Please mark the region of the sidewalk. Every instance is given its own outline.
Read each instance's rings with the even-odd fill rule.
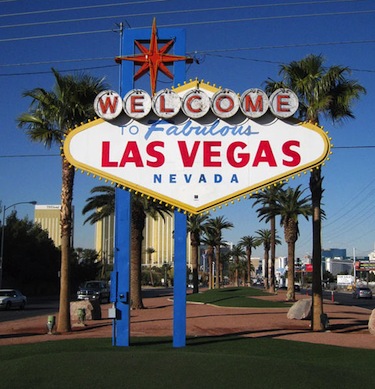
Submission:
[[[287,319],[288,308],[259,309],[255,308],[226,308],[197,304],[187,304],[187,336],[216,336],[233,334],[243,336],[258,338],[270,338],[367,349],[375,349],[375,337],[368,332],[368,322],[371,311],[363,308],[339,305],[325,299],[324,304],[324,312],[329,316],[330,326],[329,331],[317,333],[310,330],[310,320],[291,320]],[[48,335],[46,326],[47,316],[41,316],[32,318],[0,323],[0,345],[21,344],[68,339],[112,337],[112,321],[108,317],[108,309],[111,304],[102,305],[102,320],[88,320],[85,327],[73,327],[73,331],[69,333]],[[143,298],[146,309],[131,311],[131,337],[164,336],[173,336],[173,303],[170,296]],[[285,301],[285,292],[280,292],[275,296],[260,297],[265,299],[281,301]],[[300,299],[308,297],[300,294],[295,297]]]

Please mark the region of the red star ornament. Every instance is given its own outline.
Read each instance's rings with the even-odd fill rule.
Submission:
[[[173,79],[173,75],[167,67],[166,64],[170,64],[177,61],[185,61],[188,63],[193,63],[193,58],[182,56],[167,54],[168,50],[175,44],[173,39],[169,41],[159,49],[158,46],[157,30],[156,25],[156,19],[154,18],[153,20],[151,36],[149,46],[148,48],[135,39],[135,44],[142,53],[128,56],[119,56],[115,58],[116,63],[121,63],[123,60],[132,61],[137,65],[141,66],[138,71],[134,75],[134,80],[138,80],[149,71],[150,75],[151,93],[155,94],[157,79],[159,70],[171,79]]]

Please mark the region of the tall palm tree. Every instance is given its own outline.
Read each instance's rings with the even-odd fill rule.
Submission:
[[[204,225],[208,218],[208,214],[193,214],[188,217],[187,224],[187,230],[190,234],[190,243],[192,248],[191,252],[191,256],[193,283],[193,293],[198,293],[199,291],[198,269],[199,261],[199,249],[201,242],[201,237],[204,231]]]
[[[148,199],[144,196],[137,196],[133,194],[131,200],[131,266],[130,284],[131,304],[132,309],[144,309],[141,292],[141,265],[142,251],[143,231],[147,214],[154,218],[158,216],[165,218],[165,214],[169,214],[169,212],[163,205]],[[88,220],[92,225],[99,220],[114,213],[115,209],[115,188],[108,186],[100,186],[92,188],[91,193],[102,193],[88,198],[85,206],[81,213],[93,212],[85,221],[85,224]]]
[[[252,249],[258,247],[255,237],[249,235],[247,236],[243,236],[240,240],[238,244],[243,248],[246,250],[247,266],[247,276],[249,287],[252,284],[251,279],[252,264],[251,261]]]
[[[328,68],[324,66],[324,58],[319,55],[310,55],[299,61],[293,61],[289,64],[282,65],[279,74],[284,78],[280,83],[269,79],[266,89],[268,93],[279,87],[287,87],[291,89],[298,95],[300,104],[299,116],[303,120],[307,120],[319,124],[322,117],[326,117],[334,123],[338,123],[347,118],[354,118],[351,105],[367,90],[356,81],[347,78],[351,71],[349,67],[333,66]],[[321,252],[322,248],[321,241],[321,203],[323,191],[322,184],[323,179],[320,167],[312,170],[310,178],[310,189],[312,197],[313,216],[312,220],[313,236],[313,248],[312,252],[313,270],[312,294],[313,300],[312,331],[324,331],[324,326],[321,320],[323,309],[321,274]]]
[[[234,263],[235,277],[235,286],[240,286],[239,279],[239,272],[242,268],[242,264],[241,262],[245,256],[246,254],[245,250],[243,248],[240,244],[236,245],[233,245],[233,246],[229,253],[233,258]]]
[[[271,269],[270,274],[269,287],[269,291],[274,294],[275,290],[275,269],[276,247],[276,216],[273,211],[273,206],[277,200],[279,192],[281,191],[284,185],[283,183],[277,183],[272,185],[257,193],[253,194],[253,196],[256,200],[253,205],[253,207],[261,203],[262,207],[256,210],[261,220],[265,220],[270,223],[271,238],[270,249]],[[264,213],[265,206],[266,208],[267,206],[268,212]]]
[[[207,229],[210,233],[214,240],[215,244],[215,259],[217,271],[217,274],[215,288],[220,288],[221,271],[220,250],[221,246],[226,246],[226,243],[223,239],[222,234],[222,230],[226,229],[230,229],[234,227],[232,223],[226,220],[225,216],[219,216],[215,218],[211,218],[207,220]]]
[[[276,207],[276,211],[281,217],[280,225],[284,227],[284,235],[288,248],[288,284],[287,295],[286,297],[288,301],[295,301],[294,278],[295,244],[299,235],[299,226],[298,219],[299,215],[305,216],[306,220],[312,215],[311,198],[310,196],[302,197],[304,190],[302,190],[300,185],[296,188],[288,188],[281,192]]]
[[[22,96],[32,98],[29,110],[18,117],[18,125],[25,130],[31,141],[43,143],[45,147],[50,148],[55,144],[60,147],[65,137],[74,127],[95,116],[93,104],[94,100],[98,93],[107,88],[102,79],[95,78],[85,74],[61,76],[56,70],[52,69],[55,79],[55,85],[52,91],[48,91],[42,88],[37,88],[27,91]],[[57,328],[58,333],[71,331],[70,316],[70,296],[69,285],[70,281],[69,268],[72,240],[72,207],[74,176],[74,170],[66,159],[62,156],[62,178],[60,219],[61,233],[61,246],[60,301]]]

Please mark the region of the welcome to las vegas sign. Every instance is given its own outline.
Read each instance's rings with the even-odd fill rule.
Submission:
[[[330,141],[325,132],[318,126],[289,118],[297,109],[296,96],[290,91],[280,90],[269,98],[260,89],[250,89],[238,97],[233,91],[219,89],[205,82],[192,81],[172,90],[165,90],[155,94],[152,98],[144,91],[132,90],[122,98],[114,92],[107,91],[98,96],[95,102],[95,109],[102,118],[87,123],[69,133],[64,144],[64,154],[68,161],[77,168],[144,195],[191,213],[200,213],[230,202],[257,190],[323,164],[330,152]]]

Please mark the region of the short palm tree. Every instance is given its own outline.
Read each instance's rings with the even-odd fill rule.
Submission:
[[[293,61],[289,64],[282,65],[279,73],[283,79],[280,83],[269,79],[266,89],[268,93],[280,87],[287,87],[291,89],[298,95],[300,104],[299,116],[303,120],[307,120],[319,124],[321,117],[326,117],[334,123],[339,122],[346,118],[354,118],[352,107],[355,100],[359,99],[360,95],[367,92],[357,81],[346,78],[350,73],[349,67],[333,66],[328,68],[324,67],[324,57],[315,55],[310,55],[299,61]],[[312,170],[310,178],[310,189],[312,197],[313,215],[312,219],[313,227],[313,250],[312,254],[313,266],[313,280],[312,289],[313,303],[312,326],[313,331],[324,331],[324,325],[321,321],[323,309],[321,274],[321,252],[322,248],[321,241],[321,203],[323,191],[322,186],[323,179],[320,167]]]
[[[254,249],[258,246],[255,237],[249,235],[247,236],[243,236],[238,243],[240,246],[246,250],[247,266],[247,277],[249,286],[251,286],[251,277],[252,265],[251,261],[252,249]]]
[[[131,309],[144,309],[141,292],[141,267],[142,251],[143,231],[147,214],[154,218],[161,216],[164,221],[165,215],[170,213],[163,205],[148,199],[144,196],[140,196],[132,195],[131,202],[131,266],[130,283]],[[93,224],[99,220],[114,213],[115,209],[115,188],[110,186],[99,186],[92,189],[90,193],[102,193],[88,198],[85,206],[81,213],[93,212],[85,221]]]
[[[19,127],[24,128],[31,141],[43,143],[47,148],[51,148],[54,144],[60,147],[66,135],[76,126],[95,116],[93,102],[98,93],[107,88],[102,79],[98,79],[85,74],[61,76],[56,70],[52,70],[55,78],[55,85],[52,91],[48,91],[42,88],[37,88],[25,92],[24,96],[32,99],[29,111],[22,114],[17,119]],[[62,178],[60,219],[61,233],[61,248],[60,295],[59,312],[57,326],[57,332],[66,332],[71,331],[70,316],[70,292],[69,288],[70,280],[70,262],[72,235],[72,207],[74,176],[74,170],[63,156],[62,161]]]
[[[269,229],[261,229],[256,231],[257,236],[256,239],[256,244],[258,245],[262,245],[264,249],[264,261],[265,267],[263,273],[264,271],[264,288],[268,290],[269,288],[269,255],[271,244],[271,230]],[[280,244],[281,242],[278,236],[276,234],[275,236],[275,240],[276,244]]]
[[[211,218],[207,220],[207,231],[209,231],[210,236],[214,239],[215,245],[215,259],[217,271],[217,274],[215,288],[220,288],[221,272],[220,249],[222,246],[226,246],[226,242],[223,240],[222,233],[223,229],[229,229],[233,228],[233,224],[227,220],[224,216],[219,216],[215,218]]]
[[[199,249],[201,242],[201,237],[204,231],[204,225],[207,220],[209,216],[206,214],[193,214],[188,217],[187,222],[187,230],[190,234],[190,243],[192,248],[191,252],[191,256],[193,283],[193,293],[198,293],[199,291],[198,267],[199,265]]]
[[[216,238],[213,234],[213,232],[206,223],[203,228],[204,232],[203,237],[202,235],[201,241],[203,244],[207,246],[206,252],[206,256],[208,261],[208,285],[209,289],[213,289],[214,287],[213,263],[214,259],[214,253],[216,242]]]
[[[239,245],[233,245],[233,246],[229,253],[232,256],[234,265],[235,279],[235,286],[240,286],[239,279],[239,273],[242,269],[243,268],[242,263],[246,255],[246,253],[242,246],[238,244]]]
[[[304,192],[300,185],[296,188],[288,188],[280,193],[277,203],[275,207],[276,211],[281,217],[280,223],[284,228],[284,235],[288,248],[288,284],[287,295],[286,297],[288,301],[295,301],[294,278],[295,244],[299,235],[299,229],[298,218],[300,215],[306,218],[306,221],[312,215],[311,198],[310,196],[302,197]]]
[[[264,189],[264,190],[254,194],[252,196],[255,200],[253,207],[260,204],[262,206],[256,210],[261,221],[265,220],[270,223],[271,238],[270,249],[270,257],[271,261],[269,287],[269,291],[274,294],[275,290],[275,269],[276,247],[276,215],[273,211],[273,206],[276,202],[278,197],[279,192],[281,191],[284,185],[283,183],[277,183],[275,184]],[[267,212],[263,211],[267,208]]]

